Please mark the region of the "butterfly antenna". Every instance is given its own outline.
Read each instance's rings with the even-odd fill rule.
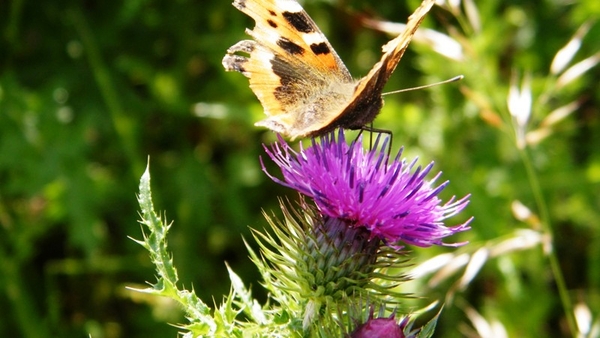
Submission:
[[[383,93],[381,95],[383,96],[393,94],[417,90],[424,89],[439,85],[455,82],[462,80],[465,77],[462,75],[458,75],[458,76],[439,82],[426,85],[409,88]]]

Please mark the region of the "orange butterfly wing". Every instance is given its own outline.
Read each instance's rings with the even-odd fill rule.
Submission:
[[[424,0],[420,6],[409,18],[405,31],[382,47],[384,53],[381,59],[363,79],[354,81],[342,61],[313,21],[295,0],[234,0],[234,6],[255,20],[256,25],[253,30],[245,31],[255,40],[243,40],[229,48],[222,62],[227,71],[239,71],[249,78],[250,87],[259,99],[268,118],[255,124],[263,126],[292,138],[321,135],[337,127],[359,129],[373,121],[383,105],[381,96],[383,88],[403,55],[420,23],[436,0]],[[247,53],[249,58],[235,53]]]
[[[326,116],[327,112],[335,111],[337,107],[344,106],[352,97],[354,81],[344,64],[316,25],[297,2],[293,0],[234,0],[234,6],[255,20],[256,25],[253,30],[245,31],[255,40],[244,40],[229,48],[223,60],[223,64],[226,70],[240,72],[249,78],[250,87],[259,99],[268,118],[256,124],[264,126],[293,138],[304,136],[322,126],[331,119]],[[247,53],[249,57],[242,56],[234,53]]]
[[[382,47],[384,53],[380,61],[374,65],[370,72],[356,84],[355,91],[352,101],[348,104],[335,120],[326,127],[312,134],[319,135],[338,127],[350,129],[360,129],[373,121],[380,111],[383,105],[383,100],[381,96],[385,85],[398,64],[422,21],[434,4],[436,0],[424,0],[422,3],[409,18],[404,31],[397,37],[390,41]]]

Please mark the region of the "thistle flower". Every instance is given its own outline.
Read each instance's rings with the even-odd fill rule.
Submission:
[[[450,227],[445,227],[443,221],[464,209],[468,203],[469,194],[456,202],[454,197],[443,205],[438,195],[448,183],[447,181],[436,187],[432,186],[441,173],[428,181],[424,179],[433,167],[433,162],[424,168],[416,167],[416,159],[409,163],[400,159],[402,151],[391,162],[387,153],[389,136],[381,142],[378,136],[371,150],[364,150],[361,136],[349,145],[345,141],[344,134],[341,129],[336,139],[334,132],[321,137],[320,142],[313,139],[310,147],[296,152],[280,137],[279,142],[270,147],[264,146],[269,157],[282,169],[283,181],[270,175],[263,166],[263,170],[275,182],[294,189],[312,199],[319,210],[323,215],[343,220],[350,227],[362,227],[368,230],[371,239],[380,239],[390,246],[400,248],[400,242],[423,247],[434,245],[459,246],[465,243],[444,244],[441,239],[462,231],[468,230],[471,219],[461,224]]]
[[[390,338],[405,338],[402,328],[398,325],[393,317],[388,318],[373,318],[368,321],[364,324],[359,327],[351,336],[353,338],[381,338],[385,337]]]
[[[406,333],[405,331],[410,331],[410,328],[406,328],[409,321],[409,317],[403,317],[398,323],[395,318],[395,313],[386,318],[379,317],[374,319],[374,310],[371,308],[368,320],[354,330],[350,336],[352,338],[413,338],[418,331]]]

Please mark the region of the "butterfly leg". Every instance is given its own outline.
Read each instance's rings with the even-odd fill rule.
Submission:
[[[369,149],[373,149],[373,133],[381,134],[385,134],[389,136],[389,141],[386,146],[387,148],[386,154],[388,159],[390,158],[393,138],[393,134],[390,130],[375,128],[373,127],[372,122],[370,125],[366,125],[359,128],[360,131],[359,136],[359,138],[363,131],[366,131],[370,133]],[[376,141],[376,145],[378,143],[380,134],[378,137]]]

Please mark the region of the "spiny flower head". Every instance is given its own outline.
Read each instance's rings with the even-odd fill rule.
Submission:
[[[411,333],[406,334],[409,317],[405,317],[400,320],[400,322],[396,322],[395,313],[386,318],[382,317],[374,318],[374,311],[371,307],[368,320],[356,328],[351,334],[351,338],[412,338],[416,336]],[[418,330],[413,332],[415,333],[419,331]]]
[[[443,238],[468,229],[470,221],[451,227],[446,227],[443,221],[464,209],[468,203],[468,196],[456,201],[452,198],[443,204],[438,195],[448,183],[447,181],[436,187],[432,186],[441,173],[430,180],[425,179],[433,166],[433,162],[424,168],[416,165],[416,159],[409,163],[400,159],[402,151],[391,161],[387,153],[389,137],[380,142],[379,135],[371,150],[363,149],[361,136],[348,145],[345,140],[342,129],[336,138],[333,132],[320,138],[320,142],[313,138],[311,146],[296,153],[280,136],[279,141],[270,147],[265,146],[266,152],[282,171],[283,180],[274,177],[264,170],[271,179],[278,183],[296,190],[312,199],[322,214],[344,220],[350,227],[365,227],[370,233],[370,237],[380,239],[392,246],[400,242],[423,247],[434,245],[460,245],[464,243],[448,244],[442,242]]]

